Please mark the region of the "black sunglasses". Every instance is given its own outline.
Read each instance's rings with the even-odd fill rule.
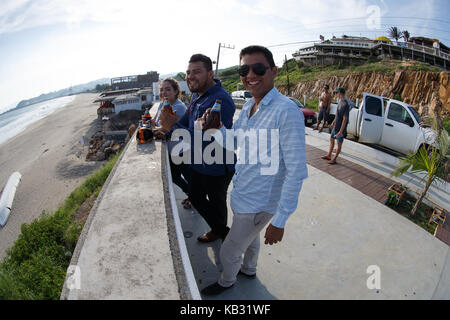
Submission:
[[[269,67],[265,65],[262,63],[256,63],[249,66],[250,65],[242,65],[238,68],[238,72],[240,76],[244,77],[247,76],[250,70],[250,66],[251,67],[254,73],[258,76],[263,76],[266,72]]]

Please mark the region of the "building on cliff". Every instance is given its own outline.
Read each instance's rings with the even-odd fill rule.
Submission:
[[[111,79],[111,86],[112,90],[119,90],[137,88],[152,87],[153,82],[159,81],[159,76],[158,72],[154,71],[150,71],[143,75],[134,75],[118,77]]]
[[[398,42],[394,43],[385,37],[379,37],[373,40],[363,37],[356,37],[344,35],[340,38],[334,37],[328,40],[323,40],[320,42],[300,49],[292,55],[307,65],[327,65],[340,63],[343,64],[364,64],[372,58],[386,58],[406,60],[409,59],[422,61],[442,68],[448,70],[450,66],[450,49],[438,40],[421,37],[411,38],[409,42]]]

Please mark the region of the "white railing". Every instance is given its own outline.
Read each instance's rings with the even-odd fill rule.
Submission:
[[[332,42],[328,43],[322,42],[314,43],[314,46],[321,45],[319,46],[340,47],[349,47],[363,49],[371,49],[377,46],[382,44],[398,48],[403,48],[413,50],[416,52],[424,53],[432,55],[448,60],[450,60],[450,54],[441,50],[437,48],[424,46],[422,45],[410,42],[399,42],[396,44],[383,43],[381,42],[368,44],[368,46],[362,46],[361,43],[346,42],[342,43]],[[297,50],[297,55],[302,55],[313,54],[318,52],[318,50],[311,50],[307,51],[303,49]]]

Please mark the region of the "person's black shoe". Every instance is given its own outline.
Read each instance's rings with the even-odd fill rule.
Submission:
[[[221,237],[215,234],[211,231],[209,232],[202,235],[197,238],[198,241],[204,243],[209,243],[215,241]]]
[[[201,292],[203,295],[210,296],[217,295],[223,292],[232,287],[233,287],[233,285],[229,287],[224,287],[222,286],[217,282],[213,284],[208,286],[201,290]]]
[[[238,275],[242,275],[250,279],[255,279],[256,277],[256,273],[252,275],[249,275],[244,273],[240,270],[239,269]]]

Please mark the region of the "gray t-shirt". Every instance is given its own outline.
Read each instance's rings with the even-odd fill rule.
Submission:
[[[180,100],[178,98],[172,106],[172,110],[175,112],[176,110],[176,115],[182,117],[183,117],[187,109],[186,105]],[[157,126],[160,126],[159,117],[163,106],[163,102],[162,101],[158,107],[158,110],[156,115],[155,120]]]
[[[336,134],[340,131],[342,124],[344,116],[349,117],[349,112],[350,108],[348,102],[344,99],[344,100],[339,102],[337,108],[335,123],[334,129]],[[347,131],[348,119],[347,122],[343,132],[343,136],[346,137],[347,133]]]

